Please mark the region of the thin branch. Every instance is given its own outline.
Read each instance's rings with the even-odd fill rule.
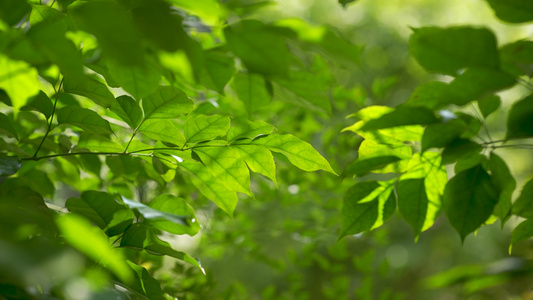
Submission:
[[[476,116],[475,117],[480,121],[485,132],[490,142],[491,140],[492,142],[492,138],[487,126],[486,127],[486,122],[485,124],[484,119],[471,102],[470,105],[471,109]]]
[[[55,99],[51,116],[49,121],[47,130],[44,136],[36,150],[32,158],[36,158],[38,153],[42,146],[45,140],[52,129],[53,118],[54,116],[58,100],[63,84],[64,77],[63,77],[60,82],[57,90],[56,91],[54,87],[55,93]]]

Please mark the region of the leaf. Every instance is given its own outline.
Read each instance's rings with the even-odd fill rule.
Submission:
[[[238,153],[240,157],[253,172],[262,174],[271,180],[277,185],[275,170],[275,164],[274,159],[270,151],[262,147],[254,145],[232,145],[231,147]]]
[[[189,160],[185,160],[179,164],[179,167],[185,170],[191,177],[192,182],[199,190],[202,194],[231,216],[236,206],[238,199],[236,193],[230,190],[222,183],[201,163]]]
[[[411,147],[402,143],[388,144],[384,144],[378,141],[370,140],[364,140],[360,145],[358,150],[359,154],[359,159],[366,159],[383,156],[395,156],[403,159],[390,164],[381,169],[374,169],[372,173],[399,173],[404,172],[407,166],[408,162],[407,160],[412,157],[412,151]]]
[[[87,133],[108,135],[112,133],[112,131],[109,122],[105,120],[99,115],[95,112],[91,110],[75,106],[67,106],[62,108],[57,111],[57,120],[59,124],[67,124],[74,125],[82,129]]]
[[[451,142],[457,138],[465,129],[465,124],[461,120],[453,119],[445,123],[441,123],[431,124],[426,127],[423,134],[422,138],[422,142],[421,151],[425,151],[431,148],[440,148],[448,146]]]
[[[251,114],[261,108],[267,105],[270,101],[272,97],[267,88],[267,85],[265,81],[261,76],[252,73],[248,74],[241,73],[237,73],[234,77],[233,82],[233,87],[239,99],[243,102],[245,107],[249,114]]]
[[[519,224],[513,231],[511,235],[511,244],[509,248],[509,254],[511,254],[512,248],[514,245],[521,241],[531,238],[533,235],[533,220],[528,219]]]
[[[171,120],[161,119],[148,119],[143,122],[138,131],[149,137],[153,139],[173,144],[179,147],[183,146],[185,143],[185,138],[177,126]]]
[[[106,152],[111,152],[120,153],[124,152],[125,148],[120,144],[111,140],[106,137],[101,135],[97,135],[81,134],[78,144],[78,148],[82,148],[87,149],[91,151]]]
[[[53,106],[52,102],[49,98],[43,91],[39,91],[37,95],[30,99],[29,103],[25,105],[22,109],[23,110],[35,110],[43,114],[46,118],[47,119],[49,119],[52,114],[53,110]]]
[[[134,273],[135,283],[133,284],[131,283],[127,286],[138,292],[145,296],[149,299],[164,299],[163,292],[158,281],[149,274],[147,270],[143,267],[135,264],[131,261],[127,260],[128,265],[133,269]]]
[[[286,45],[283,37],[270,27],[257,20],[245,20],[224,28],[224,33],[228,46],[235,55],[239,57],[250,72],[254,72],[268,76],[282,76],[287,74],[290,60],[290,54]]]
[[[247,194],[247,195],[252,196],[252,192],[250,190],[250,178],[248,169],[238,153],[231,147],[209,147],[205,148],[196,148],[194,151],[213,174],[217,178],[225,184],[230,190]]]
[[[234,141],[239,139],[248,138],[255,138],[261,135],[266,135],[271,134],[274,129],[272,125],[260,120],[259,121],[239,120],[238,119],[234,121],[234,126],[229,129],[227,133],[227,138],[228,142]]]
[[[39,92],[39,83],[37,70],[26,63],[22,61],[16,61],[12,60],[6,56],[0,54],[0,88],[5,91],[11,100],[12,105],[15,111],[16,112],[28,102],[29,98],[35,95]]]
[[[71,245],[79,251],[83,253],[95,261],[107,267],[124,282],[129,282],[132,277],[131,271],[119,251],[109,246],[107,238],[103,232],[98,228],[93,226],[85,219],[79,216],[72,214],[63,214],[56,217],[56,222],[64,239]]]
[[[16,174],[19,169],[21,168],[22,164],[21,160],[18,157],[14,156],[7,156],[3,154],[0,154],[0,178],[4,176],[10,176]]]
[[[474,155],[482,151],[483,147],[477,143],[472,141],[458,138],[449,143],[445,148],[442,153],[442,164],[448,164],[453,163],[462,158],[464,158],[469,156]]]
[[[204,52],[205,60],[204,69],[200,73],[200,82],[206,86],[222,94],[224,93],[224,88],[236,72],[235,61],[228,54],[221,50],[214,48],[216,49],[211,49]]]
[[[129,128],[135,129],[139,126],[143,118],[143,113],[138,103],[132,98],[126,95],[123,95],[116,98],[116,103],[110,107],[110,110],[116,114],[124,121],[131,127]]]
[[[522,138],[529,137],[533,136],[533,128],[532,124],[533,118],[533,95],[530,95],[525,98],[519,101],[515,102],[510,110],[507,121],[507,128],[506,139],[517,138]]]
[[[22,18],[30,12],[32,8],[30,4],[25,1],[13,0],[4,0],[0,2],[0,17],[7,25],[12,26],[16,25]]]
[[[399,161],[401,158],[391,155],[385,156],[380,156],[368,158],[358,159],[353,162],[347,166],[343,173],[343,176],[363,176],[376,169],[381,169],[392,163]]]
[[[142,103],[145,115],[145,119],[175,119],[177,116],[190,113],[193,108],[193,102],[180,89],[170,86],[160,86],[158,90],[147,97],[143,99]]]
[[[415,29],[409,40],[410,53],[427,71],[441,73],[453,76],[456,76],[459,70],[468,67],[476,67],[497,69],[499,66],[499,62],[496,39],[493,33],[487,29],[462,26],[445,28],[431,27],[426,27]]]
[[[506,22],[515,23],[519,23],[533,21],[533,3],[528,1],[516,0],[487,0],[487,1],[494,11],[497,17],[502,20]]]
[[[81,194],[80,198],[68,198],[65,205],[70,212],[78,214],[86,218],[105,231],[109,237],[115,236],[121,234],[132,224],[135,217],[132,211],[123,205],[119,204],[112,195],[104,192],[94,191],[86,191]]]
[[[449,94],[449,88],[448,84],[443,82],[437,81],[428,82],[418,85],[405,104],[411,106],[418,106],[425,107],[429,109],[434,110],[444,107],[448,104],[450,95]]]
[[[476,230],[489,218],[498,202],[498,193],[489,175],[480,165],[457,174],[448,182],[445,189],[443,199],[444,209],[450,223],[460,235],[462,240],[470,233]]]
[[[358,0],[338,0],[339,4],[340,4],[344,7],[342,8],[346,8],[349,4],[354,2]]]
[[[108,60],[107,66],[109,74],[115,82],[119,84],[124,90],[133,96],[137,100],[141,99],[155,91],[159,85],[161,76],[160,72],[153,64],[148,62],[141,64],[124,64],[120,63],[115,60]]]
[[[423,107],[415,107],[401,106],[403,107],[398,107],[393,111],[382,116],[378,118],[367,121],[361,128],[361,130],[372,130],[388,128],[400,126],[422,124],[428,124],[435,123],[438,121],[433,112]]]
[[[67,77],[64,81],[64,88],[65,92],[83,96],[92,100],[97,104],[106,108],[109,108],[116,105],[116,100],[113,94],[109,90],[107,86],[99,81],[89,76],[85,76],[84,80],[70,80]]]
[[[412,228],[417,238],[424,227],[429,200],[426,193],[425,185],[425,181],[422,177],[418,179],[408,179],[400,180],[397,186],[398,204],[398,208],[403,217],[409,224]]]
[[[530,77],[533,75],[533,41],[521,40],[503,46],[499,49],[502,69],[513,75],[518,76],[526,75]]]
[[[136,209],[145,219],[149,220],[153,220],[157,223],[159,220],[164,221],[163,224],[169,224],[165,222],[168,222],[179,225],[185,226],[189,226],[187,222],[187,217],[189,216],[183,215],[178,215],[164,211],[159,210],[146,205],[145,204],[122,197],[123,203],[131,209]]]
[[[15,129],[12,124],[11,120],[4,114],[0,112],[0,134],[4,134],[8,137],[13,137],[18,140],[18,135]]]
[[[499,195],[499,200],[494,212],[499,217],[501,221],[503,226],[505,222],[510,216],[511,209],[512,195],[516,187],[516,181],[509,169],[504,160],[493,152],[491,152],[489,162],[489,166],[491,171],[492,179],[493,183],[497,190]]]
[[[258,138],[252,141],[251,144],[260,145],[265,147],[272,151],[280,153],[287,157],[292,164],[305,171],[310,171],[323,170],[331,173],[336,174],[329,164],[326,159],[321,156],[311,145],[289,134],[284,135],[270,135]]]
[[[205,141],[212,140],[219,136],[225,136],[230,126],[230,119],[228,116],[216,115],[211,116],[201,115],[193,116],[188,118],[185,124],[185,136],[187,143],[195,143]]]
[[[291,71],[288,78],[275,78],[274,87],[275,96],[280,99],[286,102],[293,103],[306,108],[331,114],[331,104],[328,95],[329,86],[315,74],[304,71]]]
[[[205,274],[204,270],[200,265],[199,261],[182,252],[174,250],[168,243],[161,240],[157,237],[153,229],[143,223],[136,223],[126,231],[121,240],[120,246],[140,250],[144,250],[151,254],[158,255],[167,255],[189,263],[197,267]]]
[[[184,199],[168,194],[164,194],[158,196],[148,204],[152,208],[170,214],[182,216],[187,216],[187,226],[164,219],[154,219],[150,220],[150,224],[156,228],[166,231],[173,234],[186,234],[193,236],[199,231],[200,227],[195,215],[192,207],[186,203]]]
[[[499,96],[495,95],[490,95],[488,96],[477,100],[478,106],[484,118],[486,118],[500,107],[501,103],[501,99]]]
[[[525,218],[533,218],[533,179],[530,179],[523,187],[519,197],[517,198],[512,207],[513,214],[518,215]]]

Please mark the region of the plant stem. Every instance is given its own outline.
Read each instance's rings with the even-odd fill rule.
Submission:
[[[55,112],[58,100],[63,84],[64,77],[63,77],[60,82],[57,90],[56,91],[54,87],[55,93],[55,99],[51,116],[49,121],[47,130],[44,136],[36,150],[32,158],[36,158],[39,151],[52,128],[53,119]]]

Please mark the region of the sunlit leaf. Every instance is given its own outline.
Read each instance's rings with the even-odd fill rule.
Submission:
[[[133,269],[134,273],[134,277],[133,284],[131,283],[127,286],[138,292],[145,296],[149,299],[164,299],[163,293],[159,281],[152,277],[144,267],[135,264],[131,261],[127,260],[128,265]]]
[[[343,173],[343,176],[363,176],[376,169],[381,169],[390,164],[401,160],[398,156],[389,155],[387,156],[380,156],[368,158],[358,159],[353,162],[347,166]]]
[[[193,107],[193,102],[182,91],[177,88],[169,86],[162,86],[157,89],[158,90],[147,97],[143,99],[142,103],[145,115],[145,119],[173,119],[180,115],[186,114],[192,111]]]
[[[64,79],[64,86],[65,92],[83,96],[89,98],[97,104],[107,108],[111,107],[117,103],[114,96],[109,90],[106,85],[95,79],[91,77],[87,76],[82,80],[72,80],[68,78]]]
[[[240,157],[253,172],[262,174],[273,181],[277,185],[276,175],[275,170],[275,164],[274,159],[270,151],[260,146],[254,145],[233,145],[232,148],[238,153]]]
[[[261,120],[252,122],[248,120],[234,120],[234,126],[230,127],[227,133],[227,141],[234,141],[239,139],[248,138],[254,138],[258,136],[263,135],[271,134],[275,127]]]
[[[173,144],[177,146],[181,146],[185,144],[185,138],[181,132],[178,126],[174,124],[171,120],[161,119],[148,119],[143,122],[138,131],[149,137],[153,139]]]
[[[143,113],[138,103],[132,98],[126,95],[116,98],[116,103],[110,107],[110,110],[116,114],[124,121],[133,129],[137,128],[140,124],[143,117]]]
[[[105,120],[99,115],[95,112],[89,109],[82,108],[77,106],[67,106],[62,108],[57,111],[57,120],[59,124],[67,124],[74,125],[80,128],[89,133],[98,134],[111,134],[112,132],[109,122]]]
[[[250,114],[263,107],[267,105],[271,101],[272,96],[267,89],[266,83],[264,79],[260,76],[256,74],[250,74],[238,73],[234,76],[233,83],[233,88],[237,94],[238,98],[243,102],[247,110]]]
[[[156,90],[159,84],[161,76],[160,72],[152,63],[138,64],[128,64],[128,65],[119,63],[115,60],[108,60],[108,71],[113,80],[117,83],[127,92],[131,94],[134,98],[139,99],[143,98]]]
[[[168,194],[164,194],[158,196],[148,204],[152,208],[167,213],[180,216],[187,216],[187,225],[186,225],[165,219],[151,219],[150,224],[155,227],[173,234],[187,234],[193,236],[199,231],[200,227],[199,223],[195,216],[193,208],[186,203],[184,199]]]
[[[235,63],[233,59],[226,53],[217,49],[213,49],[204,52],[205,60],[204,68],[200,74],[200,81],[206,86],[222,94],[224,93],[224,89],[226,85],[235,73],[236,72]]]
[[[16,61],[12,60],[6,56],[0,54],[0,88],[4,90],[8,95],[15,110],[16,111],[28,103],[29,98],[35,95],[39,92],[39,83],[37,75],[37,70],[26,63],[22,61]]]
[[[228,116],[216,115],[210,116],[200,115],[192,116],[188,118],[185,124],[185,136],[187,143],[195,143],[214,139],[217,137],[226,135],[227,132],[230,126],[230,119]]]
[[[96,135],[82,134],[80,137],[78,144],[78,148],[82,148],[87,149],[92,151],[107,152],[114,152],[119,153],[124,152],[125,148],[120,144],[111,140],[104,136],[100,135]]]

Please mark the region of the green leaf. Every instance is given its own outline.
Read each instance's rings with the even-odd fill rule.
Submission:
[[[404,172],[407,166],[408,162],[407,160],[412,157],[412,151],[411,147],[407,145],[402,143],[386,144],[380,143],[382,142],[367,139],[362,142],[358,150],[359,154],[359,159],[367,159],[382,156],[395,156],[403,159],[395,163],[390,164],[381,169],[374,169],[372,173],[399,173]]]
[[[5,114],[1,113],[0,114],[0,134],[4,134],[8,137],[13,137],[17,139],[18,139],[18,135],[11,121]]]
[[[421,124],[428,124],[435,123],[438,121],[433,112],[430,110],[423,107],[416,107],[403,106],[395,108],[395,110],[382,116],[378,118],[367,121],[361,128],[361,130],[374,130],[394,127],[401,126]]]
[[[453,119],[445,123],[441,123],[431,124],[426,127],[422,139],[422,143],[421,150],[424,151],[431,148],[440,148],[445,147],[451,143],[455,139],[465,130],[465,124],[461,120]]]
[[[185,170],[191,177],[192,182],[199,190],[202,194],[231,216],[236,206],[238,199],[236,193],[230,190],[217,178],[201,163],[190,160],[185,160],[179,164],[179,167]]]
[[[81,134],[78,144],[78,148],[82,148],[87,149],[91,151],[106,152],[111,152],[120,153],[124,152],[125,148],[120,144],[111,140],[106,137],[101,135],[97,135]]]
[[[170,120],[162,119],[148,119],[143,122],[138,131],[149,137],[153,139],[173,144],[180,147],[185,144],[185,138],[179,129],[177,125]]]
[[[130,200],[122,196],[123,203],[131,209],[135,209],[146,219],[152,221],[152,220],[156,222],[163,221],[162,223],[167,225],[169,224],[165,222],[169,222],[177,225],[188,226],[187,219],[188,216],[182,215],[178,215],[166,211],[162,211],[151,207],[144,204],[136,201]]]
[[[4,0],[0,2],[0,17],[4,22],[10,26],[14,26],[25,16],[30,13],[32,7],[26,1],[14,0]]]
[[[109,122],[105,120],[99,115],[95,112],[91,110],[75,106],[67,106],[62,108],[57,111],[57,120],[59,124],[67,124],[74,125],[84,130],[85,132],[95,134],[102,134],[107,135],[112,133],[112,131]]]
[[[132,95],[137,100],[141,99],[154,92],[157,88],[159,86],[161,75],[160,71],[151,63],[137,64],[122,64],[114,60],[108,60],[108,69],[109,75],[113,78],[114,82],[118,83],[124,90]]]
[[[132,98],[126,95],[116,98],[116,103],[110,107],[110,110],[116,114],[124,121],[131,127],[129,128],[135,129],[139,126],[143,118],[143,113],[138,103]]]
[[[530,95],[525,98],[521,100],[514,103],[509,113],[507,121],[507,128],[506,139],[517,138],[522,138],[529,137],[533,136],[533,95]]]
[[[458,138],[457,138],[446,146],[442,153],[442,164],[449,164],[453,163],[462,158],[468,157],[469,156],[474,155],[482,151],[483,147],[477,143],[472,141]]]
[[[135,217],[132,211],[123,205],[119,204],[112,195],[103,192],[95,191],[86,191],[81,194],[80,198],[68,198],[65,204],[66,208],[71,212],[83,216],[102,229],[106,231],[107,235],[110,237],[121,234],[132,224]]]
[[[180,89],[170,86],[161,86],[158,90],[147,97],[143,99],[142,103],[145,115],[145,119],[175,119],[177,116],[190,113],[193,108],[193,102]]]
[[[533,21],[533,3],[528,1],[518,0],[486,0],[495,12],[496,16],[500,19],[506,22],[515,23],[519,23]]]
[[[150,224],[156,228],[166,231],[173,234],[186,234],[193,236],[199,231],[200,227],[195,215],[192,207],[186,203],[184,199],[168,194],[164,194],[158,196],[150,202],[149,206],[154,209],[170,214],[182,216],[187,216],[187,226],[164,219],[151,219]]]
[[[349,4],[354,2],[358,0],[338,0],[339,4],[340,4],[344,7],[342,8],[346,8]]]
[[[305,171],[310,171],[323,170],[331,173],[336,174],[325,158],[320,155],[310,144],[301,140],[290,134],[284,135],[270,135],[257,138],[250,144],[260,145],[265,147],[274,152],[280,153],[287,157],[292,164]]]
[[[290,60],[290,55],[287,46],[283,37],[270,27],[257,20],[245,20],[224,28],[224,34],[229,47],[233,53],[239,57],[250,72],[260,73],[266,76],[282,76],[287,74]]]
[[[376,169],[381,169],[392,163],[399,161],[401,158],[391,155],[381,156],[359,159],[356,160],[347,166],[343,173],[343,176],[363,176]]]
[[[270,151],[260,146],[252,145],[233,145],[232,148],[238,153],[240,157],[253,172],[262,174],[273,181],[277,185],[275,170],[275,164],[274,159]]]
[[[152,228],[143,223],[136,223],[126,231],[121,240],[120,246],[140,250],[144,250],[151,254],[158,255],[166,255],[189,263],[199,268],[205,275],[205,272],[198,261],[187,254],[173,249],[170,244],[159,239]]]
[[[248,169],[238,153],[231,147],[207,147],[205,148],[196,148],[194,151],[213,174],[217,178],[225,184],[230,190],[247,194],[252,197],[252,193],[250,189],[250,177]]]
[[[518,225],[513,231],[511,235],[511,244],[509,248],[509,254],[511,254],[512,248],[514,245],[523,240],[530,239],[533,235],[533,220],[529,219],[530,220],[526,220]]]
[[[0,154],[0,176],[9,176],[15,174],[21,168],[22,164],[21,160],[18,157],[14,156],[5,156],[4,154]]]
[[[5,91],[11,100],[12,105],[15,111],[16,112],[28,102],[29,98],[35,95],[39,92],[39,83],[37,70],[26,63],[22,61],[16,61],[12,60],[6,56],[0,54],[0,88]]]
[[[243,102],[245,107],[249,114],[251,114],[261,108],[267,105],[270,101],[272,97],[267,88],[265,80],[259,75],[251,73],[249,74],[237,73],[233,80],[233,87],[239,99]]]
[[[105,266],[118,276],[124,282],[129,282],[132,278],[131,271],[121,254],[117,249],[110,247],[106,235],[98,228],[93,226],[85,219],[79,216],[72,214],[63,214],[56,217],[56,222],[60,230],[63,237],[69,244],[95,261]]]
[[[200,74],[200,82],[206,86],[222,94],[224,93],[224,88],[236,72],[235,63],[234,59],[222,50],[216,49],[211,49],[204,52],[205,60],[204,68]]]
[[[429,200],[426,193],[425,185],[425,181],[422,177],[418,179],[408,179],[400,180],[397,186],[398,204],[398,208],[403,217],[409,224],[412,228],[417,238],[421,232],[425,223]]]
[[[415,90],[405,104],[411,106],[420,106],[425,107],[429,109],[434,110],[441,108],[449,104],[449,85],[446,83],[438,81],[431,81],[417,86]]]
[[[99,105],[104,107],[109,108],[116,105],[116,100],[112,93],[111,93],[106,85],[95,79],[91,77],[87,76],[82,80],[71,80],[67,77],[64,81],[64,88],[65,92],[74,94],[86,97],[90,99]]]
[[[462,26],[460,27],[439,28],[437,27],[427,27],[415,29],[409,41],[410,52],[414,57],[427,71],[441,73],[453,76],[456,76],[459,70],[468,67],[476,67],[497,69],[499,66],[499,62],[496,39],[493,33],[487,29]]]
[[[525,218],[533,218],[533,179],[530,179],[523,187],[520,195],[513,204],[512,209],[513,214],[518,215]]]
[[[194,143],[211,140],[215,139],[217,137],[226,135],[227,132],[230,126],[230,119],[228,116],[216,115],[209,116],[203,115],[196,115],[188,118],[185,124],[185,136],[187,143]]]
[[[444,209],[450,223],[460,235],[462,240],[470,233],[476,230],[489,218],[498,202],[498,193],[489,175],[480,165],[457,174],[448,182],[445,189],[443,199]]]
[[[488,96],[477,100],[478,106],[484,118],[486,118],[500,107],[501,103],[501,99],[499,96],[495,95],[490,95]]]
[[[512,86],[516,83],[516,79],[512,76],[502,71],[488,68],[469,68],[449,84],[448,93],[448,103],[458,105],[460,106],[465,105],[474,100],[480,99],[487,94],[501,90]]]
[[[276,78],[274,82],[274,88],[275,96],[283,101],[296,104],[306,108],[315,110],[331,114],[331,104],[328,96],[329,86],[325,83],[323,79],[312,73],[304,71],[291,71],[288,78]]]
[[[159,281],[152,277],[145,268],[127,260],[128,265],[133,269],[135,279],[133,284],[131,283],[127,286],[129,287],[145,296],[149,299],[164,299],[164,294],[161,288]]]
[[[493,152],[491,152],[489,162],[489,166],[491,171],[492,179],[494,185],[498,191],[499,197],[498,203],[495,209],[495,214],[499,217],[501,221],[503,226],[505,222],[510,216],[511,209],[512,195],[516,187],[516,181],[509,169],[504,160]]]
[[[530,78],[533,74],[533,41],[521,40],[503,46],[499,49],[502,69],[516,76],[526,75]]]
[[[261,135],[266,135],[271,134],[274,129],[275,128],[271,125],[261,120],[257,121],[241,120],[236,119],[238,120],[234,120],[234,126],[229,129],[227,133],[227,138],[228,142],[234,141],[239,139],[250,138],[255,138]]]
[[[42,91],[40,91],[37,95],[30,99],[29,103],[22,108],[22,110],[35,110],[43,114],[46,118],[47,120],[52,114],[53,110],[53,106],[52,102],[46,94]]]

